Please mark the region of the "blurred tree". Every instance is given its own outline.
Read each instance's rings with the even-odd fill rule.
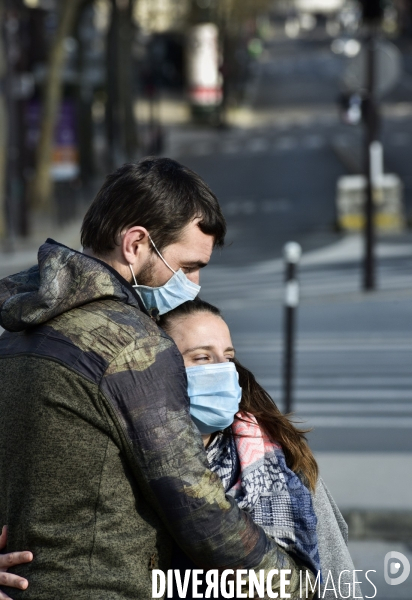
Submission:
[[[61,0],[57,3],[58,9],[58,25],[49,51],[48,68],[43,93],[43,101],[39,143],[37,149],[35,175],[32,182],[31,195],[32,208],[48,211],[51,209],[52,191],[52,182],[50,172],[50,168],[55,128],[62,96],[62,85],[66,51],[65,46],[65,40],[72,33],[79,10],[87,0]]]
[[[407,35],[411,35],[412,31],[412,0],[393,0],[395,8],[398,12],[398,21],[399,27],[402,32]]]
[[[111,0],[111,21],[108,33],[107,56],[107,94],[108,100],[106,113],[107,117],[107,128],[109,152],[109,168],[112,169],[121,162],[134,159],[137,147],[137,135],[135,123],[134,112],[133,69],[132,47],[134,35],[134,27],[133,16],[134,6],[132,0]]]
[[[132,45],[134,33],[133,16],[134,0],[108,0],[111,14],[109,28],[107,32],[107,68],[106,83],[108,99],[106,109],[107,135],[109,152],[109,168],[113,168],[122,161],[131,159],[136,155],[137,139],[133,108]],[[58,25],[49,51],[47,74],[44,86],[40,134],[36,157],[35,173],[31,186],[31,204],[34,209],[51,211],[53,184],[50,171],[55,129],[63,93],[63,77],[66,54],[65,41],[74,31],[79,14],[88,3],[93,3],[93,0],[60,0],[57,4]]]

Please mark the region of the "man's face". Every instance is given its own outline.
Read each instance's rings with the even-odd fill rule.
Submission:
[[[200,269],[206,266],[210,259],[213,248],[214,241],[214,237],[203,233],[197,225],[201,219],[197,218],[186,226],[183,230],[179,241],[164,248],[161,254],[174,271],[181,269],[186,275],[190,281],[199,284]],[[171,271],[160,258],[154,250],[146,264],[145,264],[137,275],[138,284],[154,287],[158,287],[163,285],[174,275]],[[155,238],[153,243],[157,244]]]

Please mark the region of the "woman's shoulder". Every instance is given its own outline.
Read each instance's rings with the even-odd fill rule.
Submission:
[[[348,543],[348,526],[333,497],[326,485],[323,479],[319,475],[314,496],[314,508],[319,520],[319,518],[328,522],[332,525],[337,525],[346,544]]]

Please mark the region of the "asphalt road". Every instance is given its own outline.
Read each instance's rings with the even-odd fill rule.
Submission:
[[[245,101],[257,115],[264,115],[263,120],[256,119],[256,125],[220,130],[181,128],[171,131],[167,152],[203,175],[218,196],[230,223],[229,240],[235,244],[237,251],[227,250],[219,260],[230,264],[255,261],[279,253],[285,241],[293,235],[298,236],[308,248],[325,243],[334,231],[336,183],[338,176],[361,171],[363,159],[363,127],[343,124],[339,116],[337,100],[341,90],[341,76],[348,62],[331,52],[329,41],[307,41],[286,41],[270,45],[258,63],[253,64]],[[405,210],[408,218],[412,220],[412,177],[410,167],[410,153],[412,149],[412,86],[408,83],[411,76],[406,71],[403,79],[382,106],[382,138],[384,145],[386,171],[399,174],[405,187]]]

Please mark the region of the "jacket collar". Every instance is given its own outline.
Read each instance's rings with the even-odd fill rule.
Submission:
[[[130,284],[118,272],[105,262],[69,248],[51,239],[47,239],[38,252],[38,264],[30,269],[4,279],[0,281],[0,324],[8,331],[21,331],[29,327],[44,323],[62,313],[91,302],[107,298],[112,298],[130,305],[147,315],[148,314],[139,296]]]

